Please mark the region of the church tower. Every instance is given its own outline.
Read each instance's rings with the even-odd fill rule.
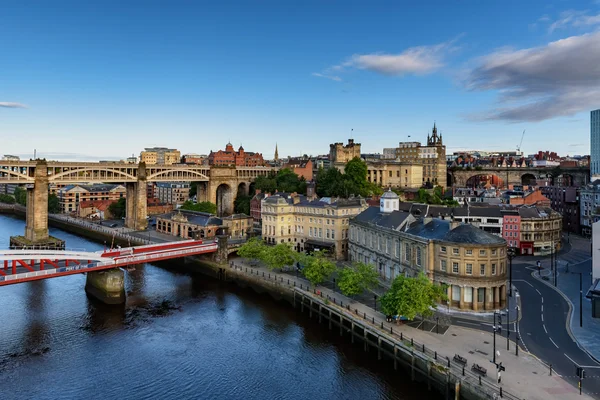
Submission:
[[[275,161],[279,161],[278,151],[278,147],[276,142],[276,146],[274,155],[274,159]]]

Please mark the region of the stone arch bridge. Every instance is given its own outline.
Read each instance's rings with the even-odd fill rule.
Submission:
[[[521,167],[488,167],[479,169],[466,169],[462,168],[452,169],[448,169],[448,185],[455,188],[466,187],[469,179],[474,177],[481,176],[494,175],[504,183],[504,187],[507,185],[517,185],[528,184],[529,180],[545,178],[549,176],[559,180],[567,185],[580,186],[587,184],[589,181],[589,168],[543,168]]]
[[[27,184],[26,230],[23,245],[38,245],[48,241],[48,191],[50,183],[63,184],[90,183],[112,183],[125,184],[127,197],[126,226],[133,229],[142,230],[147,228],[147,182],[200,182],[198,201],[209,201],[216,204],[220,215],[233,213],[235,196],[239,193],[248,194],[252,183],[259,176],[266,176],[277,169],[270,167],[244,167],[240,166],[222,167],[195,165],[148,165],[144,163],[134,164],[115,162],[103,162],[97,163],[48,161],[39,159],[28,161],[0,161],[0,183]]]

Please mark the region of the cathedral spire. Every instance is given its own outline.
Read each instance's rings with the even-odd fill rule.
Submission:
[[[274,158],[275,161],[279,161],[278,152],[278,150],[277,141],[276,144]]]

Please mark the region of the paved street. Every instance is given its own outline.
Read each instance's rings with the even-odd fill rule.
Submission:
[[[521,317],[517,326],[525,348],[544,362],[552,365],[555,370],[576,387],[579,379],[575,376],[576,364],[586,369],[588,378],[583,382],[584,390],[588,391],[596,396],[600,395],[600,365],[582,347],[589,349],[590,345],[599,348],[597,322],[588,317],[584,324],[596,324],[595,330],[586,329],[579,332],[588,336],[588,342],[581,340],[575,331],[573,322],[579,327],[579,276],[570,272],[584,272],[584,295],[589,285],[589,274],[591,263],[589,256],[589,240],[571,237],[571,243],[558,257],[558,287],[571,296],[564,296],[553,287],[554,275],[550,269],[550,257],[530,258],[520,257],[513,260],[513,285],[517,288],[520,297]],[[541,277],[535,264],[538,258],[542,263]],[[584,315],[589,307],[589,302],[584,301]],[[570,273],[566,272],[568,262]],[[575,306],[569,304],[568,297]],[[589,309],[586,315],[590,315]]]

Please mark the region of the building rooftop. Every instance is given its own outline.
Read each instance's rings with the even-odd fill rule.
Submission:
[[[157,216],[158,218],[169,219],[175,219],[181,216],[185,217],[189,223],[201,226],[222,226],[223,222],[221,218],[219,218],[212,214],[201,212],[192,211],[184,210],[180,210],[165,214]]]
[[[370,206],[354,218],[355,221],[370,224],[372,224],[386,228],[396,230],[401,229],[407,219],[410,215],[409,213],[401,211],[394,211],[390,213],[382,213],[379,206]]]

